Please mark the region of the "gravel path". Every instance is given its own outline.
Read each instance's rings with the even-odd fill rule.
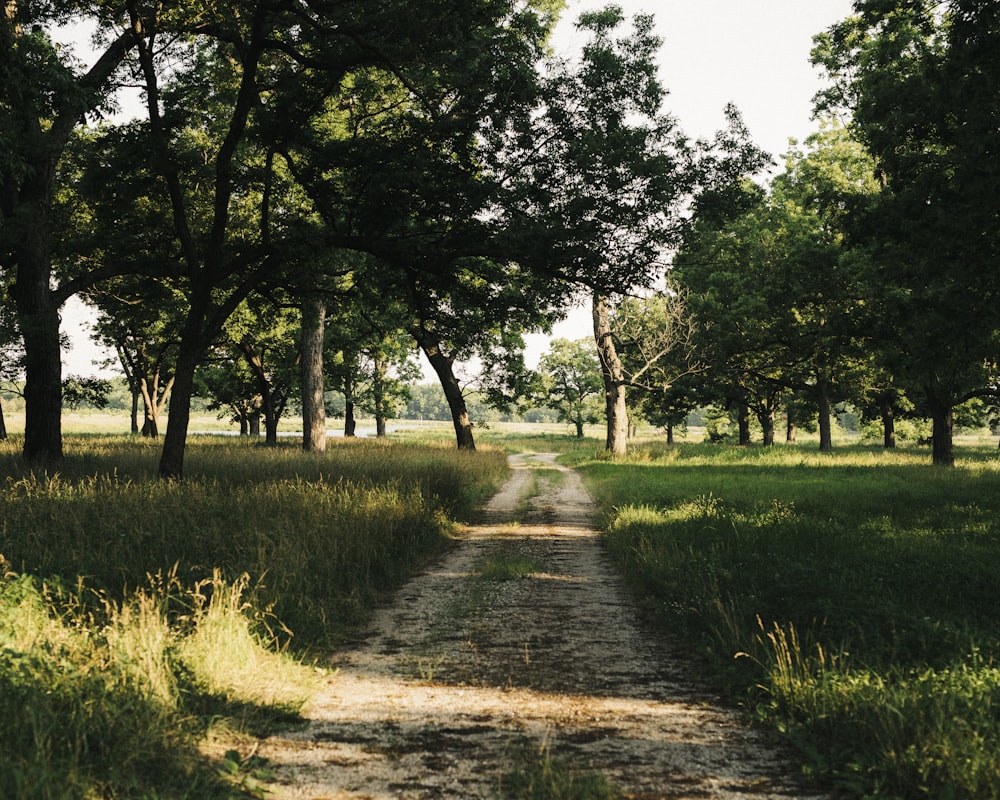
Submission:
[[[378,612],[363,645],[336,655],[327,688],[304,712],[309,722],[303,729],[266,739],[259,752],[277,773],[268,796],[283,798],[490,798],[507,797],[513,774],[527,764],[549,761],[586,774],[601,773],[628,798],[805,798],[788,778],[789,768],[737,714],[712,702],[692,676],[692,667],[639,626],[636,609],[610,564],[594,525],[594,505],[575,472],[556,466],[554,453],[512,456],[513,476],[447,554],[400,590],[391,605]],[[491,578],[490,565],[524,575]]]

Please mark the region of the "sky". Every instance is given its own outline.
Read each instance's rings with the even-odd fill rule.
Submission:
[[[811,118],[813,95],[822,87],[821,74],[808,63],[813,36],[851,13],[851,0],[616,0],[628,18],[637,13],[653,14],[657,33],[663,41],[658,60],[661,80],[669,92],[665,108],[677,118],[679,126],[690,138],[709,138],[724,125],[723,109],[728,102],[737,105],[754,141],[780,161],[780,156],[787,151],[789,138],[804,140],[818,125]],[[90,342],[84,328],[86,315],[79,305],[71,302],[64,310],[64,328],[73,342],[73,350],[63,355],[66,374],[91,374],[96,372],[90,361],[104,357]],[[600,9],[608,4],[603,0],[570,0],[552,43],[558,55],[573,56],[584,41],[572,25],[582,12]],[[589,335],[589,311],[580,308],[571,310],[568,320],[556,326],[552,335],[573,339]],[[533,367],[550,338],[546,336],[529,336],[526,360]]]

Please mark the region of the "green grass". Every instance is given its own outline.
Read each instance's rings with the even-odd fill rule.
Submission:
[[[200,438],[189,447],[185,482],[169,483],[155,479],[158,447],[125,437],[73,437],[67,441],[67,458],[58,475],[26,472],[12,443],[0,447],[0,470],[8,476],[0,488],[4,514],[0,527],[0,551],[17,571],[72,580],[83,575],[90,585],[120,596],[126,588],[143,584],[146,575],[173,569],[188,584],[212,576],[215,569],[230,580],[247,573],[257,585],[256,596],[304,643],[328,643],[361,620],[374,599],[409,573],[413,563],[444,544],[453,519],[465,519],[506,474],[505,458],[498,450],[467,454],[453,449],[364,441],[338,443],[321,456],[305,455],[294,445],[269,448],[226,438]]]
[[[606,776],[594,770],[577,768],[564,760],[552,755],[546,743],[538,747],[527,747],[517,748],[514,754],[516,763],[500,777],[498,785],[499,796],[507,800],[616,800],[625,797]]]
[[[484,557],[476,566],[476,575],[482,579],[489,581],[504,581],[527,577],[542,570],[542,565],[536,560],[518,553],[497,552]]]
[[[861,797],[1000,797],[1000,463],[994,448],[962,448],[954,471],[930,467],[925,451],[886,452],[858,447],[827,454],[794,447],[740,449],[685,445],[641,448],[627,461],[586,460],[578,456],[589,486],[605,507],[610,550],[653,615],[701,652],[720,682],[800,748],[813,775]]]
[[[85,610],[78,597],[31,577],[6,572],[0,584],[0,713],[8,723],[0,727],[0,796],[16,798],[147,797],[182,798],[223,798],[255,796],[256,786],[245,776],[224,776],[219,765],[200,752],[200,743],[213,733],[217,720],[239,705],[244,716],[244,729],[263,733],[281,719],[294,714],[317,685],[316,673],[280,654],[252,628],[252,621],[244,612],[244,583],[228,584],[220,580],[204,583],[194,592],[184,592],[172,581],[153,583],[119,603],[107,599]],[[247,680],[245,665],[231,672],[226,670],[245,655],[253,661],[254,680]],[[199,605],[195,597],[208,591],[213,599]],[[190,613],[180,616],[176,610],[185,605]],[[231,652],[215,649],[224,642]]]
[[[304,664],[305,656],[349,637],[379,597],[399,584],[422,560],[446,545],[455,520],[465,518],[507,475],[506,457],[499,449],[463,454],[452,448],[368,441],[334,443],[325,455],[306,455],[292,442],[272,449],[227,437],[199,437],[189,445],[186,481],[168,483],[155,479],[159,445],[123,436],[66,436],[66,458],[58,473],[36,473],[22,466],[17,439],[0,444],[0,715],[16,724],[0,725],[0,797],[35,798],[124,797],[197,798],[260,796],[267,768],[233,747],[211,759],[203,753],[211,740],[230,745],[289,721],[315,687],[316,672]]]

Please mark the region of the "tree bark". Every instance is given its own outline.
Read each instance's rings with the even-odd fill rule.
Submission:
[[[832,451],[832,427],[831,423],[832,407],[829,392],[829,385],[824,378],[817,382],[816,392],[818,404],[818,417],[820,436],[820,449],[823,453]]]
[[[372,380],[372,395],[377,438],[384,438],[386,434],[386,388],[387,364],[377,352],[373,356],[374,366]]]
[[[323,361],[323,350],[325,331],[326,303],[320,295],[308,295],[302,304],[301,361],[301,381],[303,436],[303,448],[304,452],[320,453],[326,450],[326,422],[324,396]]]
[[[883,427],[883,440],[885,449],[892,449],[896,447],[896,441],[894,417],[895,410],[891,401],[887,398],[883,398],[880,403],[880,408]]]
[[[445,355],[436,336],[420,324],[411,327],[411,333],[421,348],[438,377],[450,409],[456,436],[458,450],[475,450],[473,427],[468,412],[467,405],[458,380],[454,373],[453,359]]]
[[[199,360],[200,350],[198,339],[187,332],[182,337],[182,344],[176,367],[173,394],[169,409],[168,420],[159,466],[159,477],[168,480],[182,480],[187,433],[190,421],[191,398],[194,390],[194,373]]]
[[[43,174],[38,179],[39,186],[28,192],[36,196],[29,212],[22,208],[23,217],[17,222],[21,227],[22,236],[15,249],[16,277],[11,289],[24,348],[24,375],[25,425],[23,455],[26,461],[33,464],[55,464],[63,458],[61,431],[61,355],[58,307],[50,289],[51,261],[48,234],[48,202],[51,195],[52,176]]]
[[[592,312],[594,334],[601,366],[605,392],[607,426],[606,451],[616,455],[624,455],[627,451],[628,423],[624,369],[614,344],[610,323],[610,317],[606,297],[596,293],[593,297]]]
[[[772,447],[775,442],[775,403],[769,399],[764,403],[758,418],[762,428],[762,439],[764,447]]]
[[[130,382],[131,405],[130,428],[132,435],[139,435],[140,429],[138,422],[138,409],[140,394],[137,388]]]
[[[264,420],[265,428],[265,445],[270,446],[277,446],[277,433],[280,416],[276,411],[271,392],[266,393]]]
[[[738,439],[739,446],[748,446],[751,444],[750,423],[750,410],[747,403],[740,401],[737,407]]]
[[[932,388],[928,388],[927,392],[932,421],[932,461],[934,465],[946,467],[953,467],[955,463],[953,445],[953,409],[950,403],[939,397]]]
[[[672,423],[668,423],[666,427],[666,441],[668,445],[674,444],[674,427]]]
[[[3,411],[2,402],[0,402],[0,441],[5,441],[8,437]]]
[[[147,438],[158,438],[159,434],[158,417],[158,408],[156,400],[157,389],[155,379],[144,376],[139,379],[144,408],[144,420],[142,428],[142,437]]]
[[[99,90],[138,39],[127,31],[112,41],[87,73],[78,78],[75,86],[64,95],[61,113],[43,123],[29,109],[17,108],[19,131],[13,131],[15,141],[24,136],[25,151],[30,167],[28,180],[0,174],[0,213],[11,225],[4,233],[14,230],[11,266],[15,276],[11,288],[25,353],[24,370],[25,426],[23,456],[30,463],[58,463],[63,457],[61,430],[61,354],[58,310],[65,297],[59,299],[51,287],[50,212],[54,191],[56,165],[81,118],[106,97]],[[15,24],[16,3],[7,2],[0,22],[5,28],[5,40],[15,41],[23,35],[20,25]]]
[[[354,412],[355,405],[354,400],[354,381],[352,375],[345,375],[344,382],[345,406],[344,438],[356,437],[356,422]]]

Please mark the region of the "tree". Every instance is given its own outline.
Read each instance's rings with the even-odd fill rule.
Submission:
[[[640,296],[623,298],[613,309],[610,322],[616,351],[620,356],[621,372],[617,379],[632,392],[637,392],[639,398],[659,397],[664,404],[664,411],[684,395],[673,391],[676,382],[695,376],[703,370],[693,346],[694,323],[687,307],[686,292],[675,285],[670,284],[660,290]]]
[[[525,225],[536,218],[542,220],[548,236],[543,249],[536,242],[558,267],[557,273],[573,287],[589,287],[595,338],[603,369],[608,423],[607,448],[613,453],[625,452],[628,428],[625,401],[626,380],[610,324],[614,299],[653,285],[665,270],[668,251],[677,245],[684,226],[685,204],[697,190],[731,181],[762,166],[766,159],[750,142],[736,109],[727,108],[728,127],[711,141],[692,146],[663,109],[665,93],[656,73],[655,53],[661,42],[652,34],[652,17],[637,15],[627,35],[618,31],[625,19],[619,7],[582,15],[577,26],[591,35],[578,65],[557,64],[547,82],[543,112],[536,117],[538,153],[519,174],[531,214],[524,214]]]
[[[239,425],[241,436],[259,436],[262,411],[262,399],[258,391],[258,378],[251,371],[244,358],[234,352],[222,350],[212,354],[199,365],[195,378],[197,394],[206,399],[209,410],[229,412],[232,421]]]
[[[0,17],[0,143],[0,262],[16,311],[24,346],[25,398],[24,458],[31,462],[55,462],[62,458],[61,417],[61,348],[58,309],[70,297],[99,278],[103,270],[82,270],[73,275],[56,275],[52,258],[52,204],[56,190],[59,161],[74,131],[88,114],[106,106],[114,89],[113,79],[131,49],[136,45],[141,24],[111,35],[91,67],[83,72],[67,48],[58,48],[45,31],[62,20],[65,10],[60,4],[8,1]],[[73,10],[100,23],[110,31],[111,12],[102,2],[77,4]]]
[[[775,416],[784,390],[810,394],[818,409],[821,450],[831,449],[831,410],[835,398],[850,396],[868,362],[870,314],[866,302],[872,277],[871,262],[852,250],[846,242],[848,209],[870,197],[875,190],[868,158],[839,126],[826,125],[807,140],[808,151],[793,149],[786,157],[786,169],[765,188],[748,182],[722,198],[710,198],[696,209],[695,218],[675,263],[676,279],[689,290],[691,310],[700,325],[696,336],[701,358],[709,367],[708,399],[745,407],[759,419],[767,445],[773,442]],[[746,428],[741,426],[741,444],[748,441]]]
[[[933,463],[950,467],[954,462],[952,438],[955,408],[966,400],[995,394],[1000,348],[1000,306],[996,281],[982,278],[993,273],[1000,252],[999,203],[995,189],[1000,176],[1000,96],[995,89],[1000,78],[1000,8],[994,3],[958,0],[943,3],[926,0],[857,1],[855,14],[817,38],[812,59],[826,70],[832,85],[817,98],[820,109],[846,110],[852,114],[851,130],[870,152],[883,188],[878,200],[858,220],[859,240],[867,243],[881,270],[880,309],[891,331],[892,373],[933,419]]]
[[[436,369],[453,412],[459,447],[474,448],[472,428],[455,368],[456,361],[476,355],[489,359],[502,349],[492,347],[491,332],[511,337],[514,317],[537,317],[552,294],[537,275],[519,266],[497,232],[502,226],[498,197],[508,191],[496,165],[496,147],[510,135],[514,118],[527,118],[535,103],[535,66],[552,20],[551,3],[459,3],[439,25],[454,32],[462,47],[443,54],[439,65],[428,64],[425,53],[410,63],[394,65],[383,62],[355,68],[342,81],[343,100],[326,103],[283,154],[292,173],[308,192],[329,233],[330,244],[370,255],[351,279],[379,304],[386,300],[404,305],[406,324]]]
[[[304,293],[301,303],[300,374],[303,432],[303,451],[319,453],[326,450],[326,418],[324,397],[325,393],[323,366],[323,350],[326,331],[326,317],[327,305],[325,297],[318,291]]]
[[[550,245],[559,259],[564,280],[591,288],[595,340],[604,378],[608,426],[607,449],[624,453],[627,427],[621,365],[611,337],[608,297],[611,293],[650,283],[661,266],[664,247],[669,245],[678,231],[678,206],[689,187],[688,147],[674,120],[661,111],[665,92],[657,77],[654,56],[661,42],[652,34],[652,18],[642,14],[633,19],[631,33],[619,37],[619,28],[625,20],[620,8],[609,6],[605,10],[582,15],[576,26],[590,35],[579,65],[556,64],[547,83],[544,108],[537,140],[546,144],[523,178],[532,184],[524,189],[552,233]]]
[[[255,294],[246,299],[227,320],[219,347],[242,359],[253,378],[265,427],[265,444],[277,445],[278,426],[294,388],[299,385],[299,367],[300,313],[294,305],[280,302],[274,298]]]
[[[584,437],[584,425],[595,422],[599,418],[601,407],[599,399],[603,391],[600,362],[593,339],[570,340],[559,338],[552,341],[547,352],[541,356],[538,369],[538,397],[542,403],[558,412],[559,421],[570,422],[575,426],[577,438]]]
[[[174,379],[174,369],[179,343],[179,326],[183,311],[176,293],[169,286],[144,279],[124,278],[102,284],[86,293],[91,305],[98,309],[98,318],[94,326],[94,340],[113,349],[132,393],[132,431],[148,438],[157,438],[159,434],[159,420],[168,400]],[[143,421],[140,428],[136,417],[140,398],[143,406]]]

